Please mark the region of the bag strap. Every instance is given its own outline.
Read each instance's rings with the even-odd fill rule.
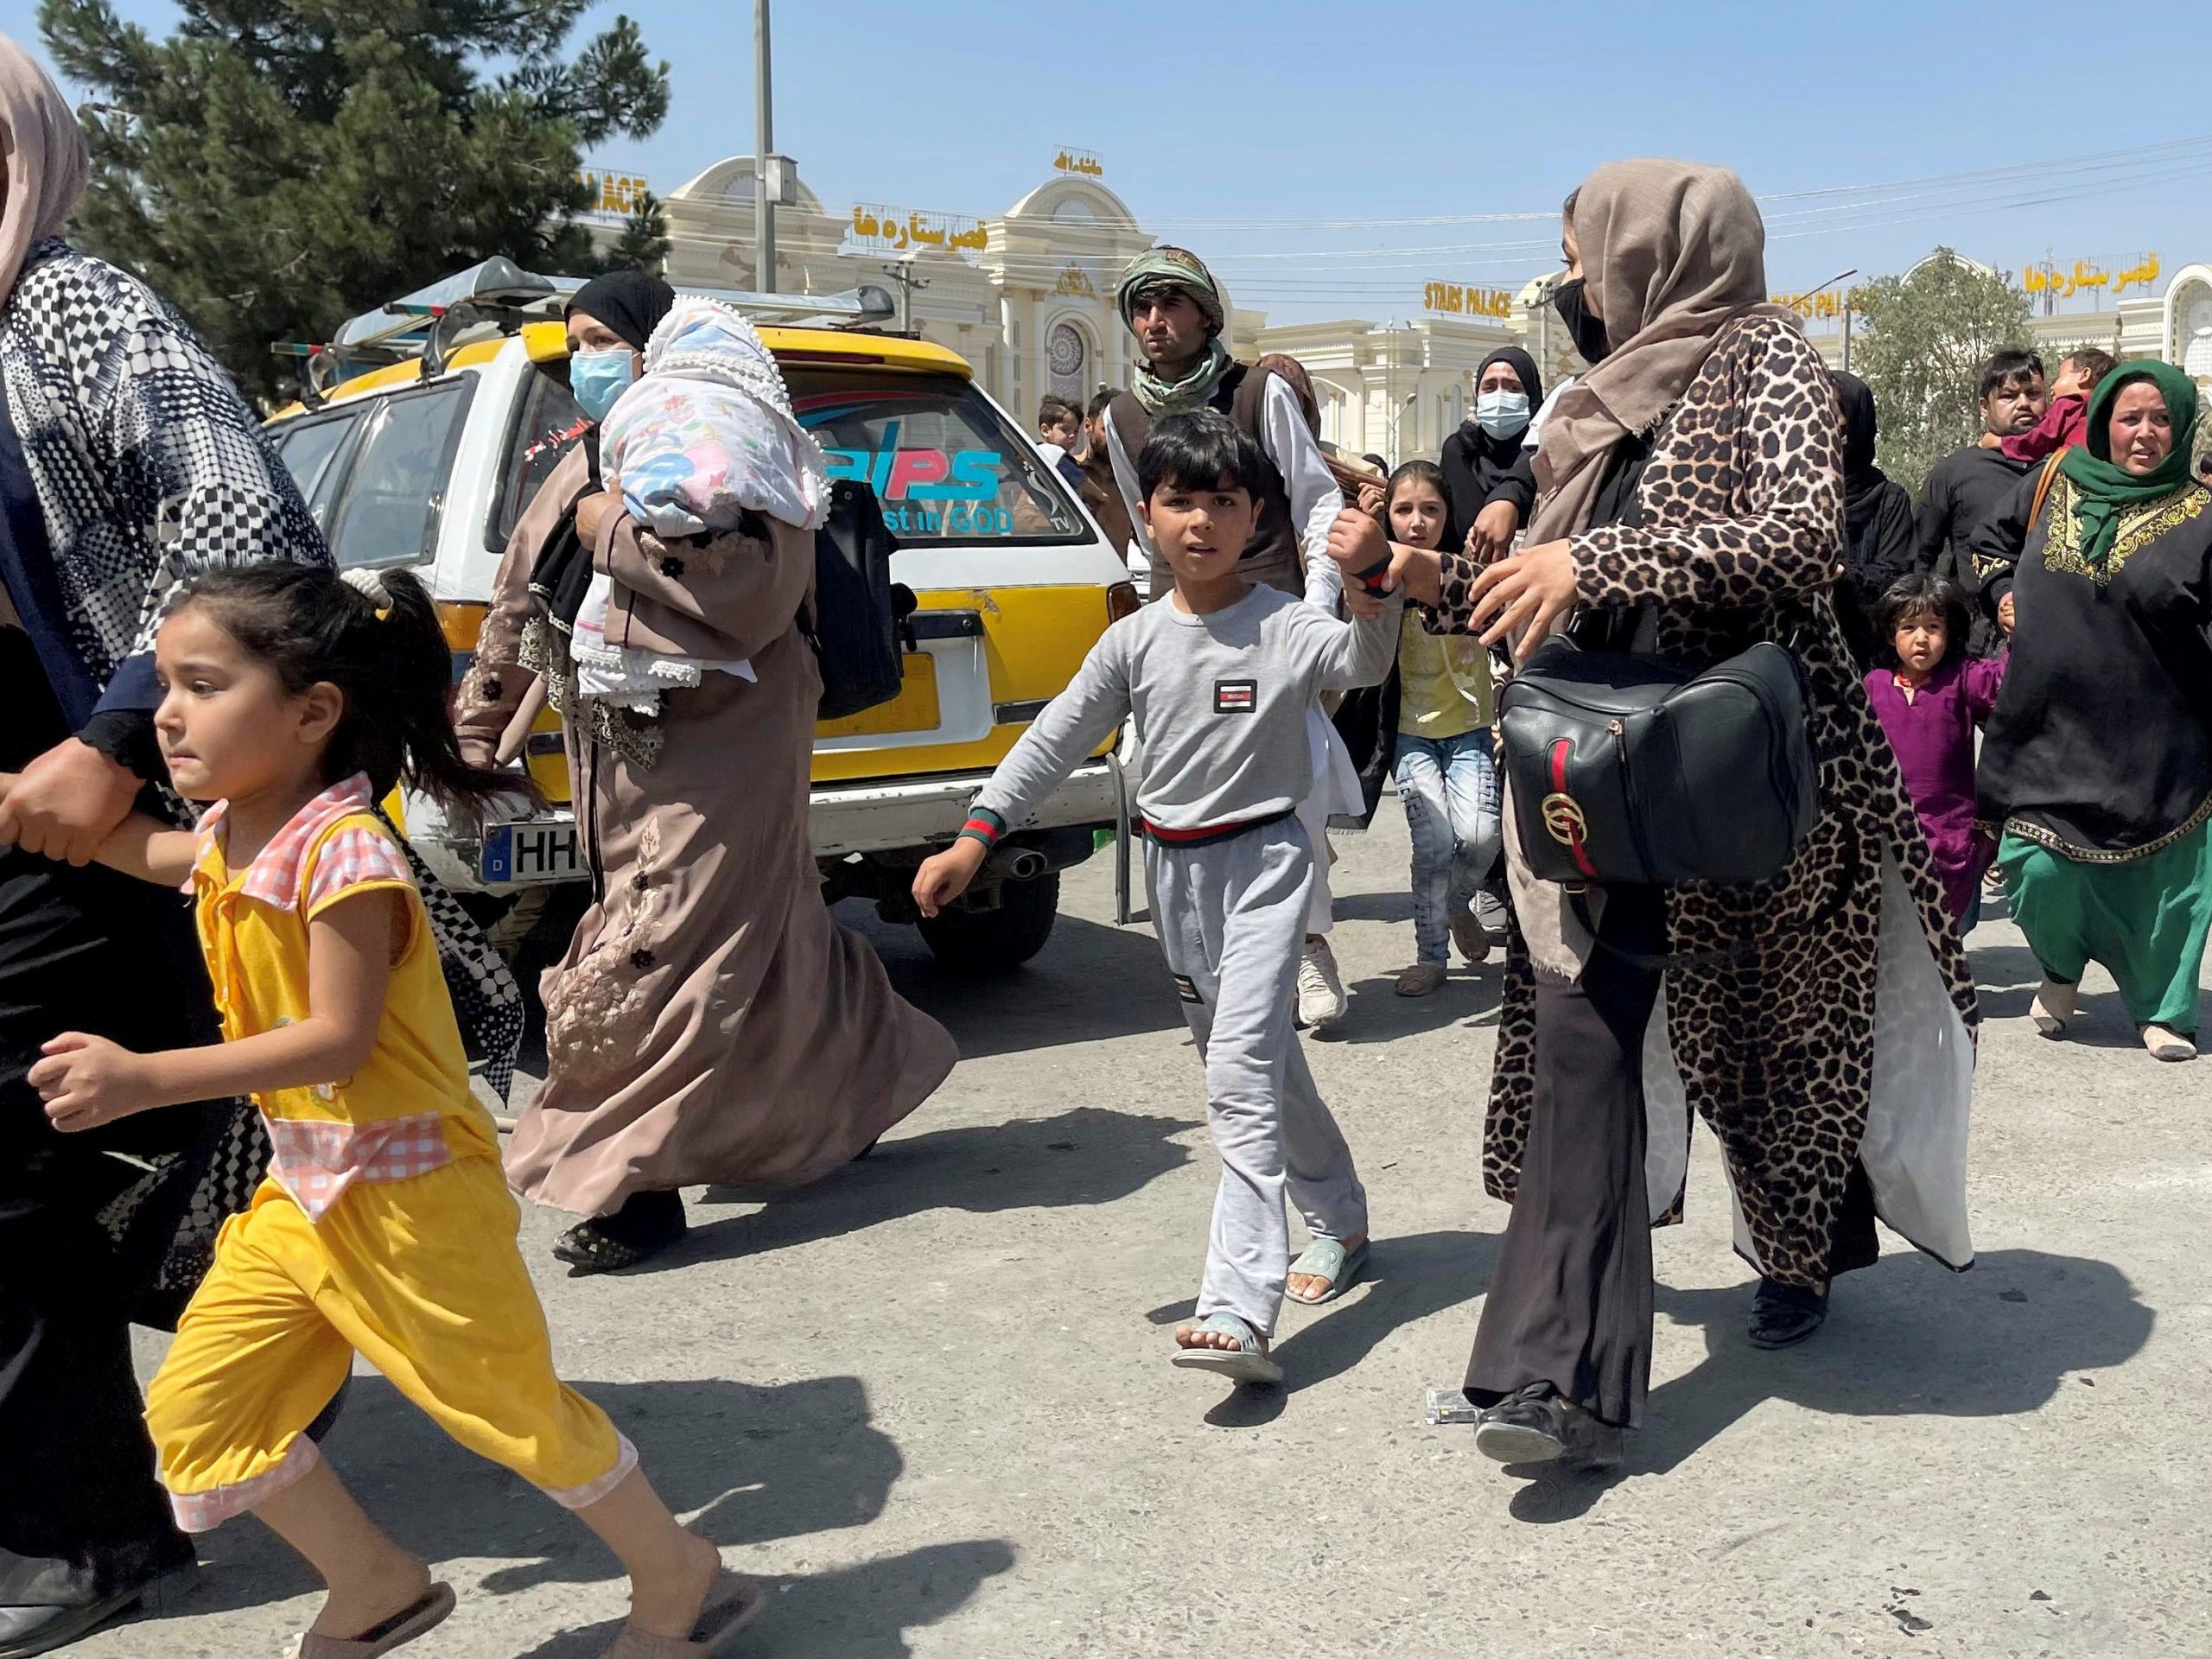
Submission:
[[[1635,951],[1609,944],[1602,938],[1588,903],[1588,889],[1571,889],[1567,895],[1568,907],[1592,940],[1592,947],[1634,967],[1661,972],[1676,969],[1726,967],[1751,959],[1764,946],[1764,939],[1754,939],[1725,950],[1675,955]],[[1795,925],[1808,931],[1820,931],[1836,918],[1849,899],[1865,864],[1861,838],[1853,831],[1847,843],[1846,861],[1831,894],[1807,921]]]
[[[2071,446],[2059,448],[2049,457],[2041,471],[2033,496],[2028,526],[2031,529],[2040,518],[2061,465]]]

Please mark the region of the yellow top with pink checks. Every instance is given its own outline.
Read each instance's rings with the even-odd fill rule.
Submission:
[[[496,1128],[469,1091],[466,1057],[427,918],[403,850],[375,810],[370,780],[359,773],[314,798],[244,870],[232,871],[225,855],[226,807],[219,802],[203,817],[190,891],[226,1039],[235,1041],[309,1016],[308,932],[315,917],[359,893],[393,890],[405,894],[406,936],[395,950],[385,1001],[372,1054],[353,1077],[256,1096],[273,1145],[272,1174],[312,1222],[325,1214],[353,1183],[406,1180],[465,1156],[497,1156]]]

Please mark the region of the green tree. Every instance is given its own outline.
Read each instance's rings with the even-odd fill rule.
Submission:
[[[268,348],[278,340],[326,340],[343,320],[489,257],[503,254],[527,270],[585,274],[606,264],[578,217],[593,198],[578,173],[582,151],[618,133],[641,137],[658,127],[668,108],[667,65],[651,60],[635,23],[625,16],[571,54],[568,43],[587,0],[183,0],[177,28],[164,40],[118,18],[109,0],[41,0],[39,24],[63,76],[95,93],[86,118],[94,175],[78,220],[86,246],[139,272],[183,312],[245,386],[267,397],[279,387],[280,365]],[[657,263],[667,246],[659,204],[651,202],[622,232],[622,256]]]
[[[1854,344],[1852,365],[1875,393],[1879,424],[1878,461],[1886,474],[1917,498],[1930,470],[1943,457],[1974,442],[1983,429],[1978,407],[1979,378],[1983,364],[1997,350],[2031,345],[2031,311],[2025,293],[1999,276],[1970,264],[1941,246],[1908,276],[1882,277],[1854,292],[1852,308],[1867,329]]]

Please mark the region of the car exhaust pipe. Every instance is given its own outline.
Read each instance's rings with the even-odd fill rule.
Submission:
[[[1047,873],[1050,863],[1044,853],[1033,848],[1018,848],[995,852],[987,866],[989,872],[1002,878],[1018,880],[1032,880]]]

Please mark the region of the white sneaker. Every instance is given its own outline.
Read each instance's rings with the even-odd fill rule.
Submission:
[[[2196,1058],[2198,1051],[2191,1039],[2159,1025],[2151,1024],[2142,1027],[2141,1037],[2146,1050],[2155,1058],[2162,1061],[2185,1061]]]
[[[2059,1038],[2076,1013],[2078,987],[2047,978],[2031,1004],[2031,1016],[2040,1033],[2048,1038]]]
[[[1297,976],[1297,1021],[1300,1026],[1319,1031],[1326,1029],[1344,1018],[1348,1004],[1333,956],[1325,938],[1312,938],[1304,945]]]

